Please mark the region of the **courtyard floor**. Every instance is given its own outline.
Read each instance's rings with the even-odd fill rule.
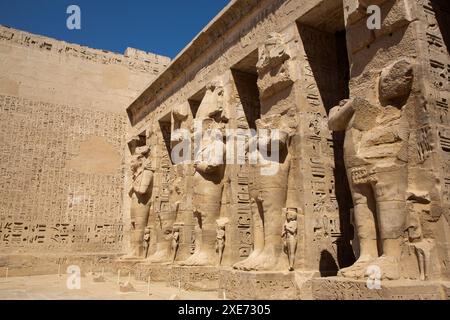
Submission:
[[[191,300],[210,300],[218,298],[218,293],[214,291],[209,292],[191,291],[170,287],[162,282],[158,282],[150,283],[150,287],[146,282],[133,280],[131,282],[136,291],[134,292],[120,292],[116,277],[111,274],[104,274],[105,282],[94,282],[93,276],[86,276],[81,278],[81,282],[80,289],[68,289],[66,284],[67,280],[67,275],[46,275],[19,277],[0,278],[0,300],[72,300],[76,299],[91,300],[167,300],[172,299]]]

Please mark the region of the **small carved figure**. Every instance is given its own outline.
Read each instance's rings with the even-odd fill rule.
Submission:
[[[171,247],[172,253],[172,262],[174,262],[179,245],[179,228],[178,226],[174,226],[173,228],[172,239]]]
[[[297,247],[297,232],[298,228],[297,215],[297,208],[288,208],[284,209],[286,216],[286,221],[283,226],[282,237],[284,241],[284,249],[288,256],[289,264],[289,271],[294,271],[294,265],[295,255]]]
[[[150,229],[149,227],[145,227],[144,235],[143,240],[144,258],[147,258],[149,246],[150,238]]]
[[[225,224],[222,224],[218,223],[217,226],[216,245],[216,251],[218,254],[218,264],[220,267],[222,260],[222,258],[225,246]]]

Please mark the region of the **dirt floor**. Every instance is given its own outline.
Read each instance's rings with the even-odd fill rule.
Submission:
[[[117,276],[110,274],[104,274],[105,282],[94,282],[94,277],[89,275],[81,277],[80,285],[80,289],[68,289],[67,283],[68,275],[49,275],[18,277],[0,278],[0,300],[30,299],[35,300],[71,300],[75,299],[92,300],[92,299],[99,300],[105,299],[112,300],[164,300],[174,299],[189,300],[193,299],[204,300],[218,299],[218,295],[217,291],[205,292],[191,291],[170,287],[162,282],[156,282],[148,284],[142,281],[130,280],[136,292],[121,292],[117,280]]]

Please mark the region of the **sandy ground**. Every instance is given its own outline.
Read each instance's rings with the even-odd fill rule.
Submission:
[[[92,300],[167,300],[172,298],[176,295],[183,300],[188,300],[192,299],[205,300],[217,299],[219,294],[215,291],[208,292],[192,291],[187,291],[180,289],[167,286],[164,282],[158,282],[150,283],[150,290],[148,290],[148,284],[142,281],[130,280],[136,291],[137,292],[120,292],[116,276],[109,274],[104,274],[105,282],[94,282],[92,276],[86,276],[81,278],[81,284],[80,289],[68,289],[66,284],[67,280],[67,275],[47,275],[20,277],[0,278],[0,300],[13,300],[17,299],[30,300],[71,300],[75,299]]]

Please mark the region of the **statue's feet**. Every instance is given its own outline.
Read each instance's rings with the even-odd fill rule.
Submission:
[[[364,278],[367,271],[367,268],[373,263],[376,258],[369,255],[364,255],[359,258],[352,266],[344,268],[340,270],[339,271],[337,275],[343,277],[357,279],[362,279]]]
[[[381,279],[379,280],[396,280],[400,278],[399,261],[397,258],[383,255],[370,264],[378,267],[381,274]]]
[[[164,263],[169,262],[169,258],[166,250],[160,250],[156,252],[147,259],[150,263]]]
[[[142,257],[140,257],[136,254],[135,253],[131,253],[120,257],[119,259],[122,260],[133,260],[142,259]]]
[[[184,266],[213,266],[217,264],[217,257],[213,256],[212,256],[206,252],[200,251],[196,253],[195,253],[187,259],[184,261],[179,262],[179,265]]]
[[[247,258],[234,264],[233,267],[234,269],[243,270],[248,270],[249,266],[251,265],[253,260],[261,253],[261,250],[254,250]]]
[[[246,266],[244,270],[249,271],[269,271],[276,270],[281,252],[277,253],[271,248],[269,249],[265,249],[256,257],[250,261],[249,262]]]

